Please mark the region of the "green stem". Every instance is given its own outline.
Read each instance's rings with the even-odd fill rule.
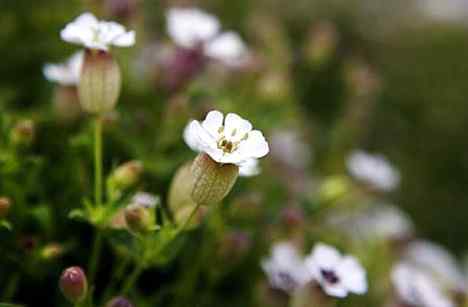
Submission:
[[[15,272],[9,281],[5,288],[3,295],[4,300],[9,301],[12,299],[16,292],[20,277],[20,274],[17,272]]]
[[[88,268],[89,284],[92,285],[94,284],[95,277],[97,269],[97,264],[99,260],[100,256],[100,251],[102,246],[103,240],[103,236],[99,229],[97,229],[92,249],[92,254],[89,263]]]
[[[124,258],[126,259],[121,260],[118,265],[113,271],[112,277],[105,291],[103,296],[106,301],[110,296],[112,290],[115,289],[117,283],[122,277],[125,272],[127,267],[129,263],[129,258]]]
[[[102,207],[103,201],[102,195],[103,191],[102,178],[102,162],[103,164],[102,155],[102,117],[98,115],[95,119],[94,140],[94,148],[95,170],[95,206]],[[97,264],[99,260],[102,244],[103,238],[99,228],[98,228],[95,236],[92,250],[92,254],[90,259],[88,268],[89,278],[90,284],[93,285],[97,269]]]
[[[95,120],[94,139],[94,145],[95,167],[95,203],[98,207],[102,206],[103,199],[102,198],[102,187],[103,189],[102,180],[102,139],[102,119],[99,115]]]
[[[129,277],[126,281],[122,289],[122,294],[127,294],[132,287],[133,287],[140,275],[143,271],[144,267],[140,263],[136,265],[133,271]]]

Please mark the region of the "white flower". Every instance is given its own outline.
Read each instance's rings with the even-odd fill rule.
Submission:
[[[81,51],[72,55],[66,62],[58,64],[45,64],[43,68],[43,73],[47,80],[58,83],[65,86],[70,86],[77,85],[79,82],[82,64],[83,64],[83,52]]]
[[[247,48],[238,34],[233,32],[228,32],[220,33],[220,23],[216,17],[196,8],[171,8],[167,14],[167,30],[169,35],[176,44],[184,48],[201,48],[205,55],[221,61],[228,65],[235,66],[242,62],[247,54]]]
[[[131,201],[131,205],[132,204],[140,206],[147,208],[154,208],[160,201],[159,197],[149,193],[143,192],[137,192],[133,197]]]
[[[347,255],[343,256],[334,248],[324,244],[320,243],[315,246],[310,255],[305,258],[305,265],[309,274],[309,279],[317,282],[322,288],[326,294],[336,297],[346,297],[348,293],[363,294],[367,291],[367,287],[366,272],[355,258]]]
[[[466,287],[464,276],[461,272],[461,268],[459,264],[452,254],[443,247],[435,243],[421,240],[410,243],[405,252],[404,257],[407,262],[419,268],[425,272],[434,276],[434,278],[453,290],[460,290]]]
[[[295,248],[291,243],[285,242],[281,242],[273,246],[271,254],[269,258],[263,260],[261,264],[262,268],[267,275],[270,284],[272,288],[279,289],[284,291],[290,293],[296,289],[301,287],[307,283],[307,275],[305,270],[303,261]]]
[[[429,275],[409,264],[403,262],[396,265],[392,270],[391,278],[393,286],[400,300],[412,306],[425,307],[454,307],[455,305],[441,290],[437,282]]]
[[[357,150],[352,152],[347,161],[347,166],[349,171],[352,176],[361,181],[384,191],[390,191],[397,187],[400,181],[400,173],[390,164],[386,158],[381,155],[372,155],[360,150]]]
[[[301,139],[300,135],[294,130],[280,130],[274,132],[271,137],[271,145],[272,155],[283,163],[290,167],[294,169],[304,169],[307,165],[312,156],[310,148]]]
[[[336,214],[333,212],[327,222],[333,227],[349,236],[353,239],[362,240],[377,240],[400,239],[408,238],[413,234],[414,228],[413,224],[408,215],[396,206],[387,204],[377,204],[355,211],[348,211],[344,212],[337,210]]]
[[[468,15],[468,2],[465,0],[446,0],[442,1],[438,0],[418,0],[416,3],[423,14],[430,18],[441,21],[450,22],[463,22]]]
[[[251,123],[238,115],[230,112],[225,118],[221,112],[217,111],[210,111],[203,122],[194,120],[189,123],[184,132],[184,137],[185,141],[190,148],[198,152],[204,152],[210,156],[213,160],[219,163],[235,164],[241,167],[243,164],[252,159],[258,159],[269,153],[269,147],[262,133],[258,130],[253,130]]]
[[[110,46],[127,47],[134,45],[135,41],[135,32],[131,31],[127,32],[125,27],[115,22],[105,21],[99,21],[95,16],[90,13],[84,13],[78,17],[72,22],[68,24],[60,33],[62,39],[68,42],[85,46],[87,48],[107,51]]]
[[[259,165],[259,163],[257,159],[249,159],[240,165],[239,170],[239,175],[243,177],[250,177],[254,176],[259,175],[261,171]]]

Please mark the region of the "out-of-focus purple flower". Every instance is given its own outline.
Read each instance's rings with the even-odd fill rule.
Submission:
[[[367,293],[367,287],[366,271],[354,257],[347,255],[342,255],[333,247],[320,243],[315,246],[310,255],[305,258],[305,266],[309,275],[309,280],[317,282],[328,295],[341,298],[346,297],[349,293],[362,294]]]
[[[268,278],[271,288],[282,290],[288,293],[292,293],[296,289],[304,286],[307,282],[308,275],[305,269],[303,261],[295,247],[290,242],[282,242],[273,246],[273,247],[270,257],[262,261],[261,265]]]

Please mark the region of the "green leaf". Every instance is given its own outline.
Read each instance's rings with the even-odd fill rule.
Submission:
[[[68,216],[70,219],[79,220],[84,221],[82,220],[87,220],[85,212],[81,209],[73,209],[73,210],[69,212]]]
[[[12,226],[10,222],[6,220],[1,220],[0,222],[0,226],[5,228],[10,231],[11,231],[13,227]]]

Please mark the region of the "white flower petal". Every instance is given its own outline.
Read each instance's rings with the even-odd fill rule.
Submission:
[[[44,65],[43,70],[44,75],[46,79],[52,82],[56,82],[62,85],[66,86],[70,86],[77,85],[79,81],[81,69],[83,61],[83,52],[78,52],[71,56],[65,63],[59,64],[48,64]]]
[[[341,282],[349,291],[358,294],[362,294],[367,292],[367,284],[366,275],[365,271],[356,259],[350,256],[346,256],[348,257],[344,257],[337,269],[337,274],[340,276]]]
[[[222,127],[223,123],[223,119],[224,117],[222,113],[218,111],[210,111],[207,115],[205,119],[202,123],[203,128],[208,132],[215,138],[218,138],[219,134],[219,129]]]
[[[343,298],[347,296],[348,292],[348,291],[345,287],[338,285],[340,284],[336,285],[322,284],[322,288],[325,292],[326,294],[334,297]]]
[[[247,158],[260,158],[268,154],[269,150],[269,146],[261,132],[257,130],[249,131],[247,140],[241,142],[239,148],[239,152]]]
[[[120,47],[126,47],[131,46],[135,44],[135,31],[132,31],[125,33],[117,37],[113,40],[113,45]]]
[[[66,26],[61,32],[62,39],[68,42],[79,44],[91,49],[108,50],[109,46],[114,45],[114,46],[127,47],[134,44],[134,32],[126,32],[125,27],[115,22],[102,21],[98,21],[95,16],[90,13],[84,13]]]
[[[176,44],[186,48],[192,48],[201,43],[203,44],[213,38],[219,31],[220,25],[217,18],[198,9],[194,8],[171,8],[167,14],[167,30],[169,35]]]
[[[310,255],[306,258],[306,262],[310,261],[314,265],[319,267],[323,269],[334,269],[339,263],[341,259],[341,255],[337,249],[328,245],[321,243],[315,244],[315,246]]]
[[[260,170],[259,163],[257,159],[250,159],[240,164],[239,169],[239,175],[243,177],[248,177],[255,176],[259,174],[260,174]]]
[[[244,138],[246,134],[252,130],[252,124],[248,121],[242,118],[238,115],[233,113],[228,113],[225,119],[224,126],[224,132],[226,136],[229,140],[235,141],[239,141]]]
[[[241,38],[237,33],[233,32],[225,32],[218,36],[207,44],[205,47],[205,54],[208,56],[221,61],[228,65],[236,66],[242,63],[245,58],[247,54],[247,49],[244,43]]]

